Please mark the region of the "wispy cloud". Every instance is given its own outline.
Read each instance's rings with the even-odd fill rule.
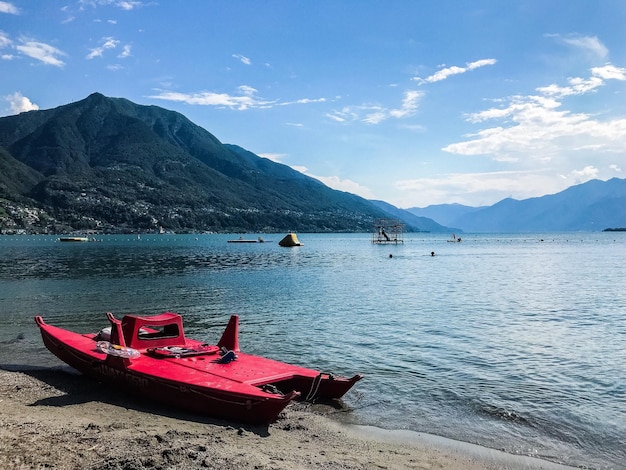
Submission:
[[[289,155],[282,153],[262,153],[258,154],[260,157],[265,158],[277,163],[282,163],[282,159],[283,160]]]
[[[602,67],[595,67],[591,69],[591,77],[587,79],[577,77],[568,79],[568,85],[563,87],[553,84],[546,87],[541,87],[536,90],[547,96],[563,97],[571,95],[580,95],[595,91],[598,88],[604,85],[607,80],[613,80],[626,81],[626,68],[620,68],[609,64]]]
[[[66,64],[59,58],[66,55],[66,54],[53,46],[26,38],[19,39],[22,42],[15,47],[19,52],[25,55],[38,60],[46,64],[62,68]]]
[[[316,176],[305,171],[303,173],[320,181],[329,187],[336,190],[348,192],[352,194],[355,194],[367,199],[376,199],[376,197],[370,189],[350,179],[342,179],[337,176]]]
[[[8,47],[9,46],[13,43],[7,34],[1,30],[0,31],[0,48]]]
[[[493,108],[468,115],[466,119],[474,124],[489,120],[502,120],[499,126],[482,129],[474,134],[466,136],[469,140],[448,145],[442,149],[447,152],[465,155],[490,155],[495,160],[507,161],[516,160],[521,156],[537,160],[548,161],[557,153],[565,150],[574,151],[592,146],[596,151],[615,152],[626,152],[626,118],[620,118],[601,121],[588,114],[576,113],[562,109],[563,103],[557,99],[573,95],[587,94],[595,91],[609,80],[626,81],[626,69],[608,65],[591,69],[591,78],[570,78],[566,86],[553,85],[538,88],[539,95],[521,96],[512,96],[505,101],[506,106]]]
[[[284,106],[298,104],[309,104],[316,103],[325,102],[328,100],[325,98],[317,98],[313,99],[309,98],[303,98],[297,100],[291,101],[287,101],[278,103],[278,105]]]
[[[601,59],[605,59],[608,55],[609,52],[607,47],[599,40],[597,36],[587,36],[573,35],[565,36],[558,34],[547,34],[546,36],[554,38],[557,41],[568,46],[581,51],[585,54]]]
[[[7,34],[0,30],[0,51],[5,48],[10,47],[12,47],[13,43]],[[0,53],[0,59],[5,60],[11,60],[15,58],[14,54],[8,53]]]
[[[253,87],[242,86],[238,88],[239,94],[235,95],[224,93],[205,92],[191,93],[184,93],[167,91],[163,91],[157,94],[148,96],[149,98],[169,101],[180,102],[192,105],[212,106],[240,110],[245,110],[253,108],[263,108],[272,106],[276,101],[260,99],[255,96],[256,91]]]
[[[344,106],[343,108],[335,110],[326,114],[327,118],[338,123],[361,122],[371,125],[377,125],[391,118],[398,119],[403,119],[413,116],[417,111],[419,107],[419,102],[426,92],[419,90],[407,90],[404,93],[400,106],[395,108],[388,107],[376,104],[368,104]],[[474,62],[467,63],[465,67],[460,67],[454,66],[441,69],[436,73],[424,79],[414,76],[411,80],[418,81],[420,85],[426,83],[431,83],[443,80],[453,75],[464,73],[475,69],[497,63],[496,59],[482,59]]]
[[[427,78],[414,77],[411,79],[421,84],[442,81],[454,75],[462,74],[475,69],[489,65],[493,65],[497,63],[496,59],[488,58],[490,59],[483,59],[468,63],[464,67],[456,66],[452,66],[443,68]]]
[[[510,197],[520,200],[550,193],[556,193],[574,184],[579,184],[598,177],[598,169],[591,165],[578,170],[573,170],[567,174],[557,175],[561,177],[557,179],[551,170],[538,171],[534,170],[502,171],[471,173],[451,173],[429,178],[419,178],[396,181],[393,185],[404,193],[404,200],[397,201],[398,207],[410,207],[417,200],[428,201],[420,206],[448,203],[453,200],[459,203],[475,206],[490,205],[497,201]]]
[[[425,94],[421,91],[409,90],[404,93],[402,101],[399,107],[395,108],[389,108],[378,105],[356,105],[344,107],[326,114],[326,117],[336,122],[344,123],[357,121],[372,125],[378,124],[390,118],[401,119],[414,115],[418,108],[419,100]]]
[[[123,48],[122,52],[118,55],[118,58],[127,58],[131,56],[131,46],[129,45],[124,45]]]
[[[114,49],[119,45],[120,41],[115,39],[111,37],[105,37],[100,40],[101,45],[97,47],[90,50],[89,54],[86,57],[86,59],[90,60],[96,57],[102,57],[105,50],[110,49]]]
[[[0,2],[0,13],[12,14],[16,15],[20,14],[20,10],[13,4],[9,2],[1,1]]]
[[[573,180],[573,183],[576,184],[588,181],[592,179],[597,179],[599,171],[595,166],[589,165],[580,170],[574,170],[569,173],[569,175],[561,175],[562,178],[568,180]]]
[[[181,102],[192,105],[212,106],[242,111],[250,109],[264,109],[271,108],[275,106],[283,106],[299,104],[309,104],[327,101],[323,98],[314,99],[306,98],[291,101],[269,100],[257,96],[258,90],[248,85],[242,85],[237,88],[237,94],[208,92],[186,93],[167,91],[160,91],[156,94],[148,96],[148,98],[170,101]]]
[[[342,179],[337,176],[318,176],[309,172],[307,167],[294,165],[295,166],[291,166],[294,170],[298,171],[321,182],[332,189],[348,192],[352,194],[355,194],[367,199],[376,199],[374,193],[368,188],[356,182],[349,179]]]
[[[396,206],[406,208],[418,205],[422,207],[433,204],[443,204],[451,201],[472,206],[492,205],[496,202],[508,197],[520,200],[547,194],[555,194],[573,185],[600,178],[600,169],[593,165],[586,165],[583,167],[575,168],[565,173],[559,173],[552,169],[500,171],[472,173],[446,173],[427,178],[419,178],[400,180],[392,184],[404,194],[400,199],[394,202]],[[621,169],[616,163],[609,167],[614,174],[619,176]],[[424,201],[416,204],[415,201]]]
[[[132,1],[124,0],[126,1],[121,1],[113,2],[115,5],[124,10],[132,10],[141,7],[145,5],[143,2],[137,1]]]
[[[20,92],[15,92],[15,93],[5,96],[4,99],[9,102],[10,108],[13,114],[17,114],[28,111],[34,110],[38,110],[39,106],[31,102],[28,98],[23,96]]]
[[[251,65],[251,61],[248,57],[238,54],[233,54],[232,57],[239,60],[241,62],[246,65]]]
[[[405,92],[403,100],[400,108],[390,110],[389,115],[395,118],[402,118],[413,115],[417,109],[419,100],[423,96],[423,92],[413,90]]]
[[[91,7],[106,6],[113,6],[127,11],[139,8],[148,5],[142,1],[124,0],[79,0],[79,5],[80,3],[82,9],[87,6]]]

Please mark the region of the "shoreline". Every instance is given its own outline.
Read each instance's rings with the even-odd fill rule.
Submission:
[[[0,468],[28,469],[51,468],[59,470],[90,469],[114,470],[121,469],[249,469],[264,470],[337,468],[348,469],[413,469],[442,468],[454,470],[536,469],[561,470],[572,468],[529,457],[519,456],[412,431],[390,431],[369,426],[343,424],[313,411],[308,404],[295,403],[287,408],[278,421],[267,426],[244,426],[164,408],[124,394],[64,368],[16,370],[0,367]]]

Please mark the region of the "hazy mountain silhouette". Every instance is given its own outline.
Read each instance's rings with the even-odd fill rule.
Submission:
[[[576,231],[599,231],[608,228],[626,228],[626,179],[613,178],[607,181],[593,180],[569,188],[556,194],[522,200],[507,198],[491,206],[476,208],[459,205],[441,205],[408,209],[412,214],[425,215],[442,224],[457,227],[466,232],[492,232],[496,233],[515,232]]]

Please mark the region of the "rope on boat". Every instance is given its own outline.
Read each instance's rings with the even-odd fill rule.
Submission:
[[[313,400],[313,399],[318,392],[320,384],[321,384],[323,373],[321,373],[317,376],[316,376],[312,383],[311,388],[305,399],[305,401],[309,401]]]

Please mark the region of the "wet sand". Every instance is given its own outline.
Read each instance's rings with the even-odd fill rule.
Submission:
[[[46,369],[17,371],[0,369],[0,469],[42,469],[70,470],[79,469],[128,470],[184,469],[259,470],[330,469],[450,469],[454,470],[531,469],[562,469],[569,468],[543,461],[504,453],[419,433],[400,431],[394,432],[371,427],[342,425],[327,415],[338,411],[328,407],[317,407],[296,403],[289,406],[276,422],[266,426],[245,426],[167,409],[121,392],[64,369]]]

